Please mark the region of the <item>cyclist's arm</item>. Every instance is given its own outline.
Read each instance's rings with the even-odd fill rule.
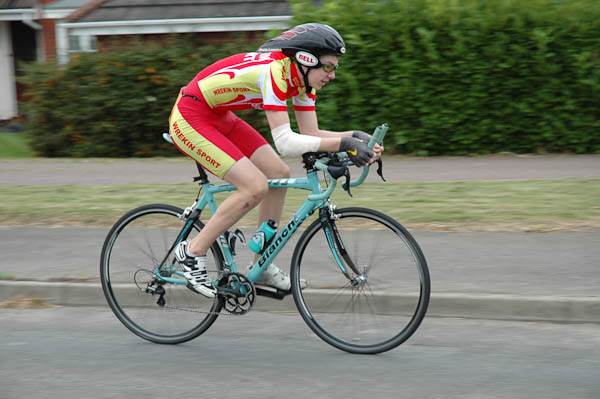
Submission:
[[[335,132],[319,129],[318,125],[318,121],[316,111],[295,111],[296,118],[300,132],[300,133],[313,136],[329,138],[339,138],[345,136],[352,136],[353,131]]]
[[[319,130],[317,116],[315,111],[295,111],[296,118],[300,132],[307,135],[317,136],[323,138],[330,138],[353,137],[353,131],[334,132],[320,129]],[[376,144],[374,148],[375,156],[374,160],[380,157],[384,149],[383,145]],[[337,149],[333,150],[326,150],[329,151],[337,151]]]
[[[289,125],[290,123],[289,116],[287,111],[276,111],[266,110],[265,112],[271,131],[279,129],[285,125]],[[326,152],[331,151],[339,151],[341,139],[340,136],[334,137],[321,136],[318,134],[313,134],[303,133],[311,136],[315,136],[321,140],[318,146],[318,151]],[[279,152],[285,155],[284,151],[278,148]],[[303,111],[303,113],[311,113],[311,111]],[[304,128],[298,122],[300,129]],[[315,115],[315,121],[316,119],[316,113]]]

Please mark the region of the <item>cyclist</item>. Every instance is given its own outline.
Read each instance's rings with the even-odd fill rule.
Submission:
[[[346,151],[355,165],[360,166],[374,162],[381,154],[383,147],[376,145],[373,152],[366,145],[371,136],[361,131],[330,132],[319,128],[315,108],[316,92],[334,79],[339,59],[346,51],[343,39],[335,29],[325,24],[310,23],[297,26],[264,43],[256,52],[237,54],[219,61],[202,70],[179,94],[170,116],[170,132],[177,147],[211,173],[235,186],[238,190],[224,201],[196,237],[189,241],[182,241],[175,250],[176,259],[183,265],[185,276],[194,290],[208,297],[214,297],[216,290],[211,283],[206,270],[206,253],[213,241],[259,203],[258,226],[268,218],[280,222],[286,192],[286,188],[269,188],[267,179],[290,177],[290,170],[264,138],[252,127],[235,115],[231,111],[253,108],[264,110],[276,148],[283,156],[297,156],[310,151]],[[261,275],[257,283],[288,291],[291,285],[289,276],[272,264]],[[293,106],[300,134],[291,131],[286,101],[293,98]]]

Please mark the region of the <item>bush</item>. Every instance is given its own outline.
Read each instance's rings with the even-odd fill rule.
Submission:
[[[330,130],[369,129],[385,121],[390,124],[390,133],[386,141],[387,150],[420,155],[491,153],[509,151],[517,153],[552,152],[600,153],[600,3],[596,0],[373,0],[324,0],[315,5],[314,0],[292,0],[296,24],[312,21],[327,23],[337,28],[346,40],[348,54],[342,58],[335,80],[319,93],[317,103],[320,126]],[[144,156],[177,153],[159,137],[167,128],[168,115],[179,88],[188,83],[199,70],[221,57],[255,48],[259,43],[238,42],[219,46],[191,46],[186,37],[178,36],[165,45],[131,44],[132,49],[81,55],[65,67],[54,64],[31,65],[24,80],[29,86],[30,101],[26,105],[28,121],[25,127],[35,151],[44,156]],[[250,111],[243,116],[270,140],[270,134],[263,113]]]
[[[296,23],[315,21],[329,24],[339,30],[346,42],[348,54],[342,58],[335,82],[318,94],[319,124],[332,129],[370,128],[384,121],[390,123],[392,136],[385,143],[403,153],[430,154],[461,154],[502,152],[600,152],[600,9],[598,0],[403,0],[326,0],[321,7],[312,7],[313,0],[292,0]]]
[[[196,46],[184,37],[171,36],[164,44],[133,42],[126,48],[98,53],[75,55],[66,66],[53,63],[28,65],[23,81],[27,86],[28,101],[24,105],[26,117],[25,132],[28,136],[32,147],[39,155],[51,157],[138,157],[180,154],[161,138],[161,133],[168,130],[168,117],[180,88],[185,85],[204,67],[217,60],[232,54],[255,48],[258,44],[240,40],[224,45],[208,45]],[[266,122],[264,116],[255,112],[244,117],[257,128],[264,130]]]

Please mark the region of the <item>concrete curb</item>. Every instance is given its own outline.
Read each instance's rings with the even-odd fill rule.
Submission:
[[[579,322],[600,323],[600,297],[523,296],[495,294],[433,293],[431,297],[427,316],[514,320],[532,320],[560,322]],[[19,281],[0,281],[0,301],[8,301],[20,298],[42,298],[50,303],[61,306],[108,306],[99,283],[70,283]],[[261,311],[297,311],[291,295],[280,301],[262,297],[257,298],[254,309]],[[385,294],[391,300],[395,295]]]

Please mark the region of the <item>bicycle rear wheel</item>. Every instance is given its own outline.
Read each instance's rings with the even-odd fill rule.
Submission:
[[[103,291],[109,305],[119,320],[134,333],[143,338],[156,343],[175,344],[193,339],[209,328],[216,319],[221,308],[221,302],[216,298],[210,299],[196,293],[185,286],[156,281],[153,271],[162,263],[164,271],[162,276],[184,279],[171,273],[175,270],[181,270],[172,253],[168,253],[182,231],[183,223],[178,217],[184,210],[173,206],[160,204],[153,204],[137,208],[127,213],[112,227],[105,240],[101,255],[100,272]],[[207,268],[211,279],[215,280],[223,268],[223,256],[218,245],[214,243],[207,255]],[[204,225],[197,220],[181,239],[186,239],[189,234],[200,231]]]
[[[299,239],[294,252],[291,268],[292,288],[293,296],[300,314],[311,329],[326,342],[335,347],[352,353],[373,354],[393,349],[408,339],[416,330],[425,316],[429,301],[430,289],[430,278],[425,258],[415,239],[396,221],[383,213],[363,208],[337,209],[330,225],[324,228],[320,218],[311,224]],[[300,279],[306,279],[309,285],[304,290],[300,289]],[[336,257],[346,271],[347,275],[341,270]],[[330,244],[336,248],[335,254],[331,251]],[[351,262],[356,270],[352,270]]]

